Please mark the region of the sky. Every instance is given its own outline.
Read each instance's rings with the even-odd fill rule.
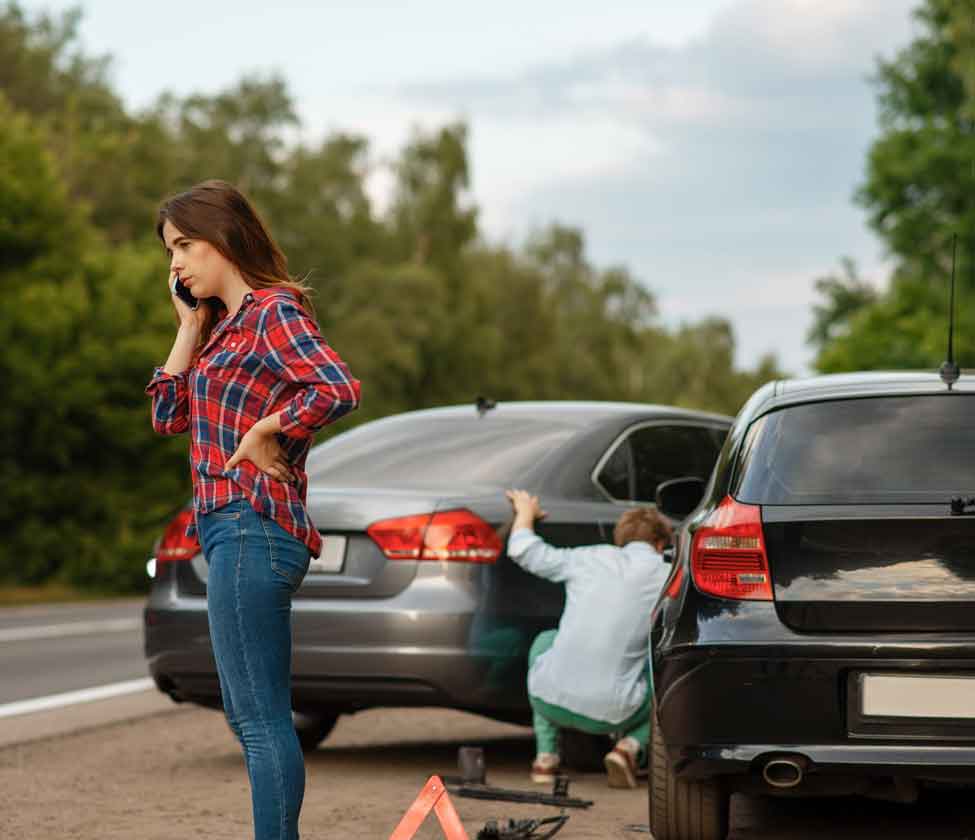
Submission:
[[[818,277],[836,271],[843,256],[855,259],[864,278],[882,287],[891,269],[882,244],[866,227],[866,214],[853,200],[877,126],[873,75],[878,55],[890,59],[916,32],[911,12],[919,0],[528,0],[481,3],[442,0],[242,3],[225,0],[147,4],[121,0],[82,0],[81,40],[88,52],[111,55],[114,87],[133,108],[147,107],[162,91],[212,93],[235,83],[243,74],[278,72],[286,79],[302,123],[302,138],[314,142],[333,130],[367,136],[379,167],[369,187],[380,207],[390,190],[383,166],[418,128],[431,129],[459,118],[468,122],[473,199],[488,240],[519,246],[536,229],[555,220],[584,230],[589,256],[598,267],[624,265],[656,295],[662,321],[672,327],[713,315],[727,316],[735,328],[738,364],[751,368],[764,353],[774,353],[785,371],[808,373],[814,352],[805,342]],[[79,2],[28,2],[28,11],[60,11]]]

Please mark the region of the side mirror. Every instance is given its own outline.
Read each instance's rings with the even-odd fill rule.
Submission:
[[[705,487],[705,480],[695,477],[683,477],[662,482],[656,489],[655,497],[657,509],[666,516],[676,519],[682,519],[695,509],[702,499]]]

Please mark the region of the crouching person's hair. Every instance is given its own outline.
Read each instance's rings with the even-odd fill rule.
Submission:
[[[653,508],[639,507],[630,509],[623,513],[618,520],[614,529],[614,541],[617,546],[622,547],[631,542],[638,541],[645,542],[658,549],[666,545],[671,541],[672,533],[672,527],[666,519]]]

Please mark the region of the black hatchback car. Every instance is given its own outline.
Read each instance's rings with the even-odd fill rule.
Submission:
[[[658,484],[678,478],[709,475],[732,418],[654,405],[588,402],[484,403],[411,412],[360,425],[312,449],[307,462],[309,511],[324,538],[324,548],[293,599],[293,701],[302,743],[310,747],[326,736],[340,714],[377,706],[448,706],[517,722],[531,719],[525,685],[528,649],[536,633],[556,625],[563,605],[563,588],[527,574],[507,558],[504,547],[512,512],[502,491],[516,485],[539,494],[549,514],[538,529],[553,545],[580,545],[611,541],[614,521],[628,504],[652,503]],[[219,706],[219,686],[209,641],[206,608],[207,565],[195,540],[184,537],[188,508],[173,520],[155,548],[155,578],[145,612],[145,642],[150,672],[160,689],[175,699]]]
[[[650,825],[657,840],[725,837],[730,792],[862,794],[912,801],[927,782],[975,783],[975,379],[962,379],[951,389],[936,375],[863,373],[772,383],[756,391],[737,417],[698,506],[678,529],[672,574],[654,611],[651,633],[655,700],[650,782]],[[687,480],[660,488],[659,506],[678,514],[697,482]]]

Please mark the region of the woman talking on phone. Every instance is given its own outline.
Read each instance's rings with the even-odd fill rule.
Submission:
[[[321,539],[306,510],[307,477],[303,467],[315,432],[358,406],[360,387],[343,362],[324,341],[312,316],[306,287],[289,276],[285,258],[248,200],[229,183],[208,180],[162,203],[156,229],[170,259],[170,292],[180,325],[166,364],[156,370],[146,390],[153,397],[153,427],[161,434],[189,433],[195,528],[209,565],[207,602],[210,632],[226,718],[242,745],[251,787],[256,840],[296,840],[305,780],[304,761],[291,716],[291,598],[306,573],[311,557],[320,554]]]

